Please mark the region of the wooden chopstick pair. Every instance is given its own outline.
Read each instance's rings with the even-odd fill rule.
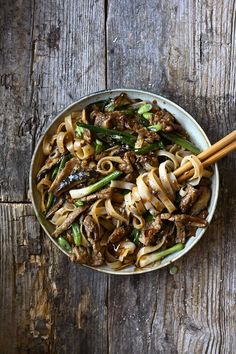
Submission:
[[[230,152],[236,149],[236,130],[235,130],[229,134],[210,147],[209,148],[198,155],[197,156],[202,163],[203,167],[205,168],[214,163],[226,155]],[[192,177],[194,173],[191,162],[187,162],[187,163],[177,169],[173,172],[179,183],[180,183]]]

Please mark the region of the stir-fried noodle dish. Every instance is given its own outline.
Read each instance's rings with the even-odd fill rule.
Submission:
[[[116,97],[105,101],[97,102],[86,107],[81,111],[75,111],[66,116],[53,135],[46,135],[43,142],[44,164],[37,174],[37,188],[41,196],[41,212],[56,227],[52,235],[58,243],[70,256],[71,260],[92,266],[107,264],[113,269],[120,269],[133,264],[138,268],[155,265],[168,255],[183,249],[188,238],[195,235],[197,228],[206,228],[207,207],[211,196],[210,178],[212,174],[212,169],[204,169],[197,156],[200,151],[189,139],[185,131],[172,114],[158,106],[157,101],[145,102],[138,99],[131,99],[123,93]],[[180,183],[173,172],[188,161],[192,163],[194,175],[186,181]]]

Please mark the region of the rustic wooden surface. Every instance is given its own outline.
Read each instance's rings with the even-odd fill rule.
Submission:
[[[192,114],[203,127],[213,142],[235,128],[236,68],[236,8],[234,0],[175,0],[171,1],[73,0],[0,0],[0,118],[0,233],[0,353],[68,353],[72,354],[175,353],[234,353],[236,344],[235,301],[236,249],[235,226],[236,220],[235,155],[229,156],[219,163],[221,179],[219,202],[213,222],[201,241],[190,253],[176,263],[180,271],[174,277],[165,269],[144,275],[129,277],[107,276],[70,263],[47,239],[37,223],[27,195],[30,159],[36,142],[55,112],[85,94],[104,88],[129,87],[140,88],[161,94],[175,101]]]

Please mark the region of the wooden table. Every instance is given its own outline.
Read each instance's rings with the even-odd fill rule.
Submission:
[[[0,274],[0,352],[4,354],[13,353],[79,353],[84,354],[181,353],[235,353],[235,291],[236,245],[235,228],[236,220],[235,155],[227,156],[219,165],[221,178],[219,201],[213,222],[199,244],[182,259],[176,262],[180,272],[173,276],[167,268],[147,274],[130,277],[108,276],[72,263],[52,245],[40,228],[28,198],[28,176],[31,157],[36,143],[55,113],[85,94],[102,89],[123,87],[138,88],[161,94],[173,100],[192,114],[205,130],[212,143],[235,128],[236,68],[236,8],[234,0],[175,0],[171,1],[73,0],[1,0],[0,113],[0,151],[1,211]]]

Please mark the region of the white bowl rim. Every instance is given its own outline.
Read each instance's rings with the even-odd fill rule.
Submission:
[[[41,226],[46,234],[50,239],[65,255],[69,256],[68,253],[61,248],[56,241],[50,234],[47,229],[41,221],[39,215],[36,204],[33,197],[33,180],[32,178],[34,161],[38,150],[43,141],[44,137],[51,128],[52,125],[65,113],[76,105],[87,99],[100,94],[112,94],[115,92],[119,93],[123,92],[128,93],[139,93],[149,95],[158,100],[159,99],[164,101],[170,104],[181,112],[191,120],[196,126],[201,133],[208,145],[211,146],[211,144],[206,134],[197,121],[186,111],[181,107],[174,102],[170,100],[163,96],[147,91],[139,89],[125,88],[116,88],[114,89],[106,89],[94,92],[91,93],[82,97],[63,108],[52,120],[40,138],[34,150],[31,161],[29,177],[29,189],[31,198],[31,202],[33,206],[34,211],[39,222]],[[176,256],[166,262],[167,263],[161,264],[161,263],[156,266],[152,268],[143,269],[139,269],[135,271],[122,272],[122,270],[102,269],[98,267],[94,267],[84,264],[78,264],[88,268],[103,273],[115,275],[138,275],[151,272],[160,269],[169,265],[173,263],[180,258],[190,251],[196,244],[201,239],[208,228],[203,229],[201,235],[197,236],[193,242],[189,246],[178,252],[176,252]],[[219,172],[217,164],[214,165],[215,183],[215,192],[214,196],[211,210],[207,218],[209,225],[213,217],[217,204],[218,197],[219,193]]]

